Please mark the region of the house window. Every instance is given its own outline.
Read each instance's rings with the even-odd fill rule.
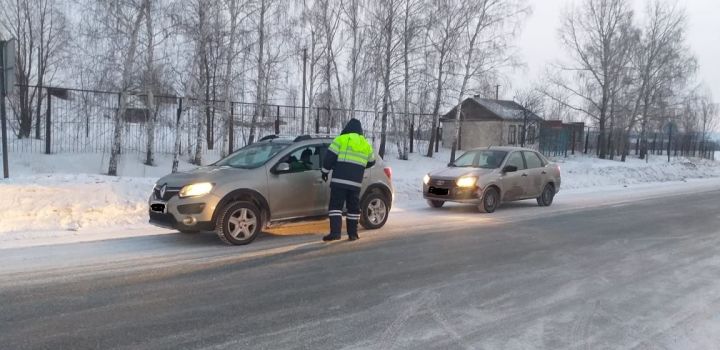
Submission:
[[[509,126],[508,135],[508,144],[513,145],[517,144],[516,143],[516,129],[517,129],[516,125],[511,125]]]
[[[528,127],[527,140],[526,144],[534,144],[535,142],[535,126],[530,126]]]

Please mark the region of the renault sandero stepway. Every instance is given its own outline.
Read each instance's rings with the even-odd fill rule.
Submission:
[[[150,223],[188,233],[214,230],[221,240],[229,244],[240,245],[251,243],[264,228],[284,222],[327,218],[330,186],[321,179],[322,161],[333,138],[327,136],[314,136],[284,137],[272,135],[245,147],[211,165],[184,172],[170,174],[158,180],[148,201]],[[360,224],[367,229],[378,229],[387,222],[393,200],[392,172],[377,155],[377,163],[365,172],[361,194],[361,215]]]

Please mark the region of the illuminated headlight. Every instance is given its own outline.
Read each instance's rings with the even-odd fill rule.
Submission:
[[[458,187],[472,187],[476,184],[477,178],[478,177],[470,176],[465,176],[467,177],[462,177],[457,180],[456,183]]]
[[[427,173],[423,178],[423,182],[426,186],[430,181],[430,177]]]
[[[197,183],[189,185],[183,187],[179,193],[179,197],[182,198],[188,197],[201,196],[207,194],[211,191],[213,187],[213,183]]]

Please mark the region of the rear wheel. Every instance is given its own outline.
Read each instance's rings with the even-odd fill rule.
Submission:
[[[383,194],[376,192],[372,192],[365,197],[360,204],[361,215],[360,218],[360,224],[366,229],[372,230],[382,228],[388,219],[390,206],[387,198]]]
[[[542,194],[536,199],[539,206],[549,206],[553,203],[555,192],[554,186],[551,184],[547,184],[543,190]]]
[[[445,201],[439,200],[427,200],[428,205],[433,208],[440,208],[444,205]]]
[[[240,201],[230,203],[223,207],[221,213],[216,220],[216,232],[218,236],[223,242],[233,245],[243,245],[251,243],[259,234],[263,227],[262,217],[261,212],[253,203],[244,201]]]
[[[482,198],[482,202],[478,206],[479,210],[484,213],[492,213],[496,210],[499,205],[500,200],[499,193],[496,188],[492,187],[485,191]]]

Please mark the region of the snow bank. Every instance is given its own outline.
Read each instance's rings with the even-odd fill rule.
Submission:
[[[121,177],[98,175],[106,170],[107,158],[101,155],[43,155],[33,154],[11,159],[11,180],[0,180],[0,242],[21,239],[75,235],[94,232],[101,229],[136,226],[147,227],[146,201],[155,180],[170,171],[171,158],[158,156],[158,167],[143,166],[140,155],[125,155],[120,166]],[[674,159],[669,163],[660,156],[651,157],[650,163],[632,158],[625,163],[578,156],[555,159],[560,164],[563,178],[562,190],[598,191],[604,186],[628,185],[681,180],[695,178],[720,177],[720,162],[694,159]],[[431,170],[444,167],[449,159],[449,154],[445,149],[431,159],[416,153],[412,154],[409,161],[396,160],[394,155],[388,156],[386,161],[393,169],[393,180],[396,192],[395,206],[401,208],[413,207],[422,202],[421,184],[423,176]],[[192,168],[190,164],[183,162],[179,168],[184,169]]]
[[[13,239],[61,234],[55,231],[74,231],[102,227],[114,227],[147,222],[147,198],[154,183],[154,178],[114,177],[84,174],[47,174],[43,175],[24,176],[20,178],[0,181],[0,236]]]

